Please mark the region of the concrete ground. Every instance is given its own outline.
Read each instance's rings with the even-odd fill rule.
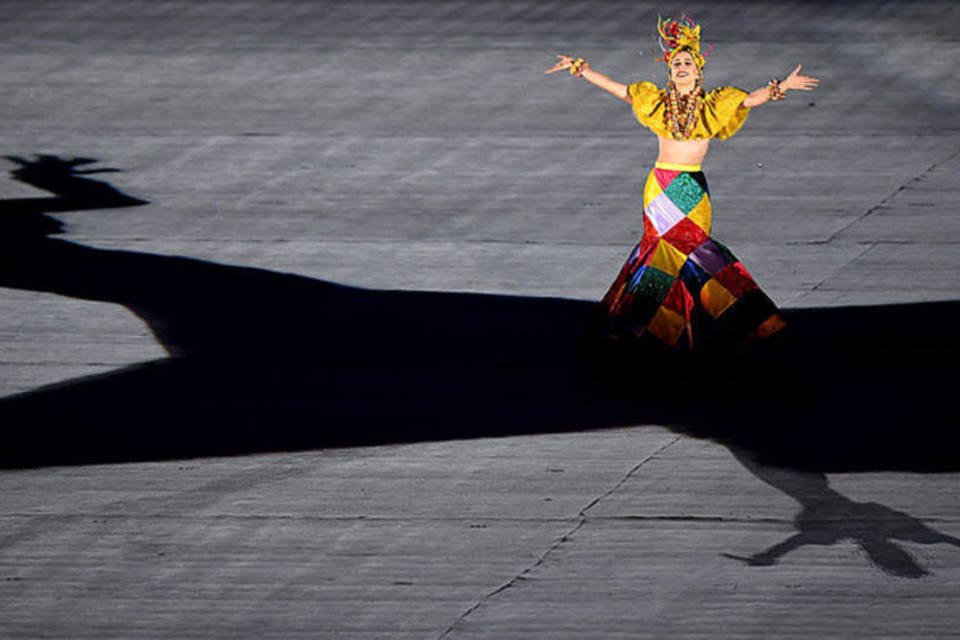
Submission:
[[[577,53],[619,81],[663,78],[650,47],[656,14],[672,8],[651,2],[303,2],[101,0],[0,3],[0,129],[9,172],[0,189],[0,637],[616,638],[621,637],[955,637],[960,629],[960,465],[951,367],[958,353],[960,108],[960,6],[950,2],[729,2],[686,5],[714,44],[706,84],[756,88],[800,62],[822,87],[755,110],[740,135],[712,147],[707,164],[718,237],[733,249],[792,320],[789,334],[756,361],[709,377],[700,362],[631,361],[617,376],[592,371],[579,358],[585,322],[641,231],[641,187],[657,147],[623,104],[567,74],[543,75],[557,51]]]

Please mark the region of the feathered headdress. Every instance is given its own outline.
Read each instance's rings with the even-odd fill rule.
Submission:
[[[692,56],[697,66],[703,68],[706,62],[706,58],[712,49],[711,43],[706,51],[701,52],[701,44],[700,40],[701,26],[684,14],[678,19],[669,19],[665,20],[659,16],[657,25],[658,37],[658,43],[664,55],[656,60],[669,63],[672,57],[681,51],[688,51]]]

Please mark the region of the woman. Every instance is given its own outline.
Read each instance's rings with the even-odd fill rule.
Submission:
[[[644,233],[602,302],[607,335],[612,339],[641,338],[683,349],[713,345],[739,345],[770,335],[785,325],[775,305],[760,289],[737,258],[725,246],[710,237],[711,211],[708,188],[701,166],[712,138],[725,139],[738,132],[752,107],[783,99],[789,90],[813,90],[820,81],[800,74],[800,64],[782,81],[774,79],[766,86],[750,93],[734,87],[721,87],[705,93],[701,85],[706,53],[700,49],[700,26],[684,15],[679,20],[658,21],[659,40],[669,72],[669,87],[661,90],[649,81],[623,85],[592,69],[586,61],[559,53],[558,62],[545,73],[568,69],[573,76],[582,78],[631,104],[637,120],[658,136],[659,152],[655,167],[649,174],[644,191]]]

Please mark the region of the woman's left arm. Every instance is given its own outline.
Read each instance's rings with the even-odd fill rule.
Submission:
[[[788,90],[800,90],[809,91],[815,89],[819,83],[819,79],[813,77],[800,75],[802,66],[798,65],[784,80],[778,82],[772,81],[770,85],[751,92],[743,101],[743,107],[750,108],[758,106],[772,99],[775,100],[782,99]]]

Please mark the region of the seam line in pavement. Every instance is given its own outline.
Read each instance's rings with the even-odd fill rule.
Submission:
[[[37,519],[52,523],[80,520],[95,519],[99,522],[110,520],[151,521],[192,521],[202,520],[210,522],[225,521],[263,521],[346,522],[398,523],[423,523],[427,522],[448,523],[554,523],[570,522],[569,518],[451,517],[326,516],[236,515],[232,514],[204,515],[194,517],[142,514],[135,515],[91,512],[64,514],[17,512],[9,512],[0,515],[0,523],[12,520]],[[593,522],[696,522],[746,524],[792,524],[795,518],[707,516],[687,515],[635,515],[597,516],[584,519]],[[923,522],[944,524],[959,523],[960,519],[947,517],[922,517]]]
[[[232,244],[255,245],[288,244],[328,245],[334,247],[344,245],[392,245],[401,244],[406,246],[483,245],[525,246],[538,247],[573,247],[622,248],[628,245],[622,241],[598,241],[525,239],[517,240],[492,238],[432,239],[412,239],[400,237],[386,237],[378,239],[348,238],[340,238],[332,240],[320,235],[313,237],[302,235],[295,239],[281,237],[267,238],[195,237],[168,236],[160,238],[109,236],[90,236],[77,233],[69,235],[69,240],[74,242],[110,244],[150,243],[159,244]]]
[[[648,462],[658,457],[661,453],[681,440],[681,436],[676,436],[674,439],[659,448],[632,468],[620,481],[610,489],[598,497],[593,500],[579,512],[578,517],[585,521],[586,513],[600,502],[615,492],[621,487],[643,466]]]
[[[484,596],[462,614],[438,636],[436,640],[441,640],[453,632],[457,625],[477,610],[492,598],[507,590],[522,580],[544,563],[548,557],[580,530],[587,521],[586,513],[625,484],[640,468],[650,461],[658,457],[661,453],[681,440],[682,436],[677,436],[667,443],[663,445],[638,463],[631,469],[612,487],[593,500],[578,512],[576,522],[572,528],[549,547],[534,563],[506,582]]]
[[[10,520],[39,519],[48,522],[65,522],[94,519],[99,522],[124,520],[135,521],[177,521],[194,522],[200,520],[211,522],[229,521],[310,522],[346,523],[361,522],[401,524],[406,523],[555,523],[570,522],[570,518],[450,517],[328,516],[293,516],[221,514],[192,517],[145,514],[131,515],[125,514],[92,512],[64,514],[12,512],[0,515],[0,523]],[[707,516],[687,515],[652,515],[634,514],[615,516],[596,516],[585,519],[590,521],[615,522],[694,522],[759,524],[788,524],[794,522],[793,518]],[[948,518],[924,518],[924,522],[938,522],[947,523],[960,521]]]
[[[853,220],[836,231],[827,238],[826,243],[832,242],[841,234],[865,219],[889,202],[906,189],[911,184],[920,182],[926,178],[929,174],[941,166],[957,157],[960,152],[960,147],[941,160],[935,162],[922,172],[906,181],[874,205]]]
[[[864,256],[876,247],[878,243],[871,243],[862,250],[824,277],[810,288],[802,292],[797,296],[789,300],[786,304],[794,304],[814,292],[819,291],[824,284],[838,274],[843,270]]]

